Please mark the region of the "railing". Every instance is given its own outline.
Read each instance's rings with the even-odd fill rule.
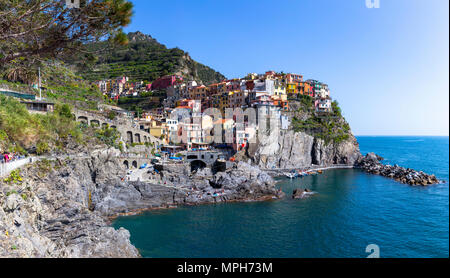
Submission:
[[[7,175],[12,171],[21,167],[29,163],[31,163],[35,160],[31,157],[25,157],[27,158],[23,158],[7,162],[1,162],[0,165],[0,177],[3,177]]]

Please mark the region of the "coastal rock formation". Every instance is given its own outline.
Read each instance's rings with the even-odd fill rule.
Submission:
[[[91,192],[96,186],[95,179],[102,179],[101,173],[94,168],[97,162],[106,162],[98,152],[92,159],[82,162],[90,167],[92,171],[78,172],[81,163],[69,163],[69,161],[58,160],[54,162],[48,161],[43,161],[22,171],[23,183],[0,184],[0,257],[140,257],[139,252],[130,242],[130,233],[124,229],[116,230],[108,225],[106,220],[100,212],[92,211],[89,207]],[[97,171],[100,175],[96,176]]]
[[[154,208],[159,208],[185,204],[189,205],[218,202],[265,200],[284,196],[275,187],[275,180],[257,168],[242,162],[227,171],[214,174],[207,168],[191,174],[188,167],[166,166],[159,174],[157,183],[141,182],[128,182],[125,177],[127,171],[116,157],[116,149],[94,151],[89,159],[83,158],[58,159],[54,161],[43,160],[21,171],[22,181],[14,184],[0,182],[0,257],[140,257],[139,252],[130,242],[130,233],[123,228],[116,230],[108,225],[109,217]]]
[[[332,143],[326,144],[323,140],[314,137],[302,132],[296,132],[292,130],[285,131],[273,132],[269,135],[259,136],[257,144],[250,144],[248,153],[253,162],[262,168],[268,169],[277,168],[297,168],[308,167],[313,165],[324,166],[329,166],[335,164],[340,164],[353,165],[361,156],[356,138],[352,136],[348,139],[339,143]]]
[[[165,165],[158,178],[158,183],[151,183],[143,181],[110,183],[107,189],[96,191],[93,198],[95,209],[105,215],[112,216],[119,214],[151,208],[157,208],[180,205],[195,205],[207,203],[215,203],[235,201],[250,201],[280,198],[284,195],[275,188],[275,180],[257,167],[241,162],[234,167],[224,172],[212,173],[211,169],[205,168],[191,174],[188,166],[179,165]]]
[[[385,165],[379,162],[383,158],[373,153],[368,153],[365,157],[361,157],[356,163],[356,167],[360,168],[366,172],[372,174],[380,175],[394,179],[402,183],[411,185],[416,186],[425,186],[435,184],[440,182],[434,175],[429,175],[421,171],[416,171],[412,169],[408,168],[401,167],[397,165],[392,166],[390,165]]]
[[[307,197],[315,193],[312,192],[308,189],[295,189],[293,192],[292,198],[295,199],[302,199]]]

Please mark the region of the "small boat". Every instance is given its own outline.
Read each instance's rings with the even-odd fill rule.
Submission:
[[[293,179],[297,177],[298,177],[296,173],[284,173],[285,176],[291,179]]]
[[[323,174],[323,171],[322,170],[318,170],[319,175],[320,174]]]
[[[307,176],[307,173],[302,171],[299,171],[298,175],[301,177]]]

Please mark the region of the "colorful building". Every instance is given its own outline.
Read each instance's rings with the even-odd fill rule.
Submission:
[[[286,79],[286,83],[298,83],[303,81],[303,77],[302,75],[289,73],[290,74],[286,74],[285,79]]]
[[[183,77],[178,75],[168,75],[170,76],[165,76],[160,78],[156,80],[152,83],[151,88],[153,90],[160,90],[165,89],[171,86],[173,86],[182,82],[183,81]]]
[[[316,112],[323,113],[327,113],[332,111],[331,104],[331,99],[327,98],[319,99],[318,98],[315,102],[315,106]]]
[[[210,95],[210,91],[209,90],[206,86],[202,85],[201,86],[193,87],[193,88],[189,90],[189,98],[192,99],[198,100],[202,100],[204,99]]]
[[[286,86],[282,79],[275,79],[274,82],[274,91],[273,95],[276,96],[286,96]]]
[[[228,99],[228,107],[231,108],[239,108],[247,105],[246,101],[248,96],[248,92],[243,91],[239,90],[235,90],[237,91],[233,91],[229,92]]]
[[[298,94],[298,84],[296,83],[287,83],[286,90],[287,95],[290,96],[294,96]]]
[[[303,95],[307,95],[313,97],[314,95],[314,93],[311,84],[307,81],[303,81],[298,83],[298,88],[297,90],[299,94]]]

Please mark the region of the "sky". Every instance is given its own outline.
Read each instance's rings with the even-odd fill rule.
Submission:
[[[124,31],[140,31],[151,36],[170,48],[178,47],[189,53],[193,59],[209,66],[230,78],[244,77],[248,72],[263,73],[270,70],[299,73],[306,79],[316,79],[328,84],[333,98],[338,101],[355,135],[449,135],[449,0],[379,0],[379,8],[367,8],[365,0],[170,0],[131,0],[135,6],[133,21]]]

